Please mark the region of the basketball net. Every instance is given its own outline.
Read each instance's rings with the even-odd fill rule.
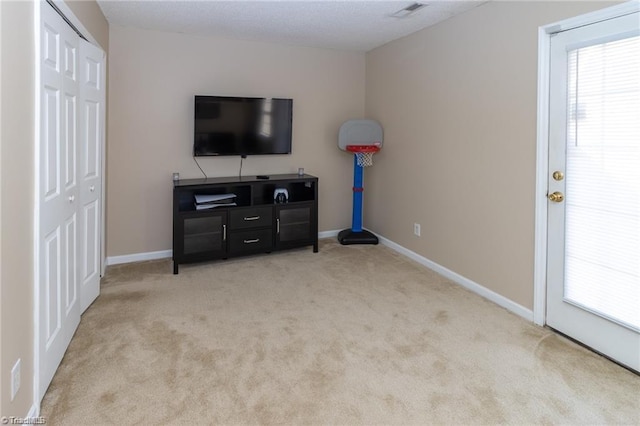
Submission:
[[[373,145],[350,145],[346,146],[346,150],[353,153],[356,157],[357,165],[361,167],[368,167],[373,165],[373,155],[380,150],[380,144],[375,144]]]
[[[373,152],[358,152],[356,153],[355,153],[357,160],[358,167],[359,166],[364,167],[368,167],[373,165]]]

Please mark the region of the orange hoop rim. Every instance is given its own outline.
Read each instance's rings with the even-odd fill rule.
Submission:
[[[347,145],[346,148],[347,151],[355,153],[376,153],[380,150],[380,146],[376,145]]]

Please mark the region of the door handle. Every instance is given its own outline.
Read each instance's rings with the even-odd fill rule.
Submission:
[[[226,225],[223,225],[223,241],[226,241],[227,237],[226,236],[227,234],[226,229]]]
[[[553,202],[559,203],[563,201],[564,199],[564,195],[560,192],[557,191],[550,194],[548,194],[548,199]]]
[[[280,232],[280,220],[281,219],[277,218],[277,234],[281,233]]]

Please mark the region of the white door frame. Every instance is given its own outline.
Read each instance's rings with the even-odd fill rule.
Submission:
[[[640,11],[640,2],[633,0],[628,2],[540,27],[538,31],[538,79],[537,132],[535,213],[535,240],[534,263],[534,300],[533,313],[534,323],[541,326],[546,325],[547,249],[547,202],[549,135],[549,112],[550,52],[551,34],[634,13]]]
[[[34,6],[33,24],[34,28],[35,62],[34,100],[35,116],[33,132],[35,144],[34,162],[35,166],[34,187],[34,252],[35,256],[33,265],[34,271],[33,287],[34,291],[33,306],[33,317],[34,321],[33,338],[34,347],[33,358],[33,402],[29,414],[36,416],[40,414],[40,344],[40,314],[39,310],[40,302],[40,295],[37,277],[39,276],[39,217],[40,213],[39,197],[40,161],[39,155],[40,147],[40,108],[41,108],[39,83],[40,75],[41,23],[41,7],[49,7],[44,0],[36,0]],[[102,205],[101,220],[101,242],[102,252],[100,257],[101,263],[101,275],[103,275],[106,267],[105,228],[106,221],[105,216],[106,179],[104,173],[106,169],[106,139],[105,135],[106,129],[106,120],[103,132],[103,141],[101,149],[102,185],[101,201]],[[101,48],[107,54],[104,48],[91,34],[63,0],[46,0],[51,2],[78,31],[91,43]]]

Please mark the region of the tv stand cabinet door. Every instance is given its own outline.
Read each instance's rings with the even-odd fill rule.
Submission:
[[[292,247],[298,247],[306,245],[314,244],[314,228],[315,221],[313,203],[299,203],[288,205],[282,205],[276,206],[276,248],[281,249]]]
[[[181,263],[185,262],[205,260],[225,257],[227,253],[227,211],[216,211],[216,212],[181,214],[178,222],[177,256],[174,256],[174,262]]]

